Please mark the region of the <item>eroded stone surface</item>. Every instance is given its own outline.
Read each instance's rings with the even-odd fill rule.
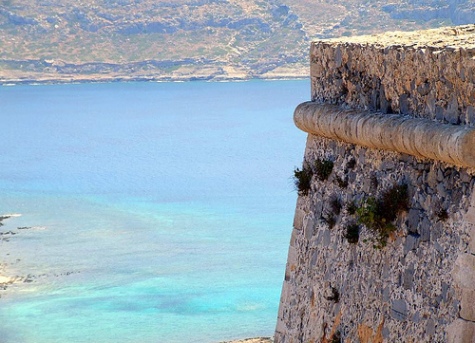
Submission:
[[[306,102],[298,106],[294,114],[294,121],[297,127],[304,131],[321,136],[367,147],[394,151],[408,154],[418,157],[429,158],[465,167],[475,167],[475,129],[464,126],[441,124],[427,119],[413,118],[409,116],[393,115],[386,115],[365,111],[353,111],[334,105]],[[381,168],[387,170],[395,168],[390,162],[385,161]]]
[[[449,325],[447,329],[447,343],[475,343],[475,323],[459,319]]]
[[[468,253],[461,253],[456,259],[454,268],[453,273],[453,279],[457,286],[468,289],[475,289],[475,255]]]
[[[469,246],[471,225],[463,223],[463,216],[470,205],[474,179],[464,177],[458,168],[400,154],[369,149],[310,135],[307,144],[305,159],[310,164],[317,159],[331,159],[334,163],[333,172],[325,182],[314,177],[311,194],[298,200],[298,210],[312,217],[303,229],[294,229],[287,269],[275,338],[276,342],[320,341],[324,336],[328,338],[334,321],[335,311],[341,308],[342,314],[338,330],[351,342],[357,342],[356,337],[369,335],[368,327],[375,333],[379,324],[384,320],[383,331],[387,342],[409,341],[418,342],[446,342],[446,326],[459,317],[460,289],[454,283],[452,275],[457,257]],[[349,212],[350,203],[358,204],[369,196],[376,196],[398,182],[409,185],[410,209],[399,216],[395,223],[398,229],[383,249],[373,249],[374,234],[362,226],[358,243],[352,245],[344,238],[346,225],[356,221],[356,215]],[[341,199],[342,209],[339,215],[332,214],[330,203],[335,197]],[[328,300],[329,284],[339,290],[339,303]],[[355,179],[344,187],[337,180],[355,172]],[[427,179],[438,174],[444,175],[441,181],[430,184]],[[392,161],[392,169],[381,169],[383,162]],[[327,223],[330,216],[334,216],[336,224],[332,229]],[[372,179],[378,181],[367,189],[364,182]],[[442,207],[447,211],[447,218],[439,214]],[[357,161],[351,169],[348,165],[351,160]]]
[[[311,50],[311,68],[312,100],[329,103],[345,104],[354,108],[376,110],[388,113],[399,113],[411,115],[415,117],[423,117],[451,124],[475,124],[475,24],[458,27],[407,33],[397,32],[374,36],[348,37],[344,39],[323,40],[312,43]]]
[[[313,166],[316,160],[331,160],[334,164],[330,177],[323,182],[314,176],[308,196],[300,196],[297,203],[298,225],[293,231],[275,336],[275,343],[330,342],[332,332],[340,332],[343,342],[428,342],[475,343],[475,327],[472,291],[475,287],[475,236],[474,170],[435,159],[428,159],[422,154],[414,156],[396,151],[387,151],[342,140],[339,136],[353,130],[344,123],[330,136],[308,134],[304,163]],[[352,111],[376,110],[396,118],[401,115],[428,119],[435,123],[475,126],[475,25],[413,34],[396,34],[377,37],[350,38],[347,42],[337,40],[316,42],[311,47],[312,99],[320,103],[335,104]],[[378,198],[386,190],[396,184],[408,184],[409,208],[398,215],[393,224],[396,228],[382,249],[374,249],[374,232],[361,225],[359,241],[353,245],[345,238],[347,226],[358,221],[358,209],[368,197]],[[364,134],[371,139],[382,139],[389,130],[369,125]],[[414,149],[415,139],[403,134],[403,143]],[[342,211],[335,211],[334,199],[340,199]],[[332,295],[332,287],[338,291],[338,302]],[[328,123],[331,128],[338,119],[333,118]]]
[[[466,320],[470,321],[475,322],[475,284],[473,289],[462,289],[461,306],[460,317]]]

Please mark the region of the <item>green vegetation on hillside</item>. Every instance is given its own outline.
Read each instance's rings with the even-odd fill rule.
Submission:
[[[472,21],[475,0],[427,1],[398,0],[390,4],[384,1],[354,0],[267,0],[38,0],[0,0],[0,80],[33,78],[57,79],[81,76],[88,78],[112,77],[175,78],[185,77],[216,78],[278,77],[307,75],[308,44],[312,39],[371,33],[393,30],[409,30]]]

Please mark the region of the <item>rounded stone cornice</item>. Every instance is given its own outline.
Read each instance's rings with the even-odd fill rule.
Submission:
[[[444,124],[427,119],[404,116],[397,114],[387,114],[349,110],[336,105],[306,102],[299,105],[294,112],[294,121],[297,127],[305,132],[331,139],[337,139],[351,144],[355,144],[370,148],[386,150],[409,154],[418,157],[441,161],[462,167],[475,167],[475,129],[467,126]]]

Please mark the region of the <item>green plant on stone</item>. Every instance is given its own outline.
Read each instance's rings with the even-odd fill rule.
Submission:
[[[361,226],[356,223],[351,223],[345,226],[345,232],[344,236],[347,240],[349,243],[354,244],[358,243],[359,239],[360,227]]]
[[[383,192],[378,199],[371,197],[367,198],[361,207],[356,210],[357,217],[359,223],[365,225],[375,236],[373,240],[375,242],[374,247],[379,248],[386,246],[389,235],[396,230],[394,222],[400,212],[407,210],[409,202],[407,184],[395,185]]]
[[[312,169],[304,164],[304,165],[301,171],[298,167],[294,171],[294,181],[299,195],[303,195],[304,196],[308,195],[309,192],[311,188],[311,181],[313,176],[313,172]]]
[[[329,229],[333,229],[336,224],[336,218],[332,215],[328,215],[330,216],[323,217],[323,218],[328,225],[329,227]]]
[[[347,162],[346,167],[346,169],[354,169],[356,165],[356,160],[353,158],[352,158]]]
[[[335,196],[330,199],[330,209],[331,209],[333,214],[337,216],[340,214],[342,207],[342,205],[340,199],[336,196]]]
[[[388,221],[394,221],[399,213],[408,209],[409,205],[408,188],[407,184],[403,184],[399,185],[394,185],[387,190],[382,193],[379,202],[379,212],[380,216]]]
[[[340,299],[340,294],[337,288],[331,286],[331,290],[332,294],[330,296],[326,297],[327,300],[332,301],[335,303],[338,303]]]
[[[438,219],[438,220],[442,221],[446,221],[448,218],[449,217],[448,212],[446,209],[441,209],[443,208],[436,210],[436,215]]]
[[[346,209],[348,213],[348,214],[353,215],[356,213],[357,207],[354,201],[349,202],[346,206]]]
[[[320,181],[324,181],[328,179],[328,178],[332,172],[334,163],[330,160],[325,160],[317,159],[315,162],[315,172]]]
[[[381,206],[378,202],[374,197],[370,197],[363,203],[362,207],[358,208],[356,212],[359,223],[364,225],[376,236],[371,239],[374,242],[373,247],[376,248],[382,248],[387,245],[387,240],[390,234],[396,230],[396,227],[389,221],[385,218],[380,215],[380,210]]]
[[[378,208],[377,204],[377,200],[373,197],[369,197],[363,202],[362,206],[356,209],[357,219],[358,217],[358,222],[364,225],[370,229],[374,228],[378,223],[379,219],[377,217]]]
[[[336,331],[330,338],[330,343],[341,343],[342,341],[341,335],[340,331]]]
[[[340,178],[342,177],[337,176],[336,179],[336,181],[340,188],[347,188],[348,186],[348,178],[346,177]]]

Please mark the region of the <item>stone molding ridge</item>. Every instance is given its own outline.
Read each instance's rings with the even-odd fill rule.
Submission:
[[[345,109],[337,105],[325,104],[314,102],[306,102],[298,105],[294,113],[294,123],[300,129],[308,133],[370,148],[394,151],[409,154],[421,158],[429,158],[462,167],[475,168],[475,129],[467,126],[444,124],[427,119],[419,118],[397,114],[385,114],[374,112],[367,112]]]

